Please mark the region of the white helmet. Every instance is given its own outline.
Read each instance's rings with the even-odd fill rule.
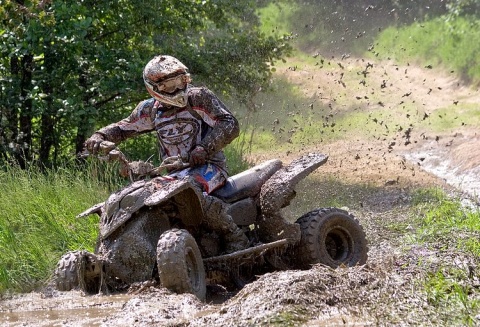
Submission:
[[[188,68],[177,59],[171,56],[161,55],[153,58],[145,67],[143,73],[143,77],[146,88],[150,95],[163,104],[179,107],[185,107],[187,104],[187,97],[186,90],[187,84],[191,82],[190,74],[188,72]]]

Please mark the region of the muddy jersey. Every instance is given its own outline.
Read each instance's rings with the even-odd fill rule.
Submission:
[[[160,144],[160,158],[178,155],[188,159],[188,153],[200,144],[208,154],[207,162],[215,165],[223,171],[226,171],[225,157],[222,149],[239,135],[239,123],[221,101],[207,88],[188,86],[187,90],[188,104],[185,108],[167,108],[153,98],[140,102],[129,117],[100,129],[97,133],[102,134],[106,140],[118,143],[128,138],[149,132],[155,131]]]

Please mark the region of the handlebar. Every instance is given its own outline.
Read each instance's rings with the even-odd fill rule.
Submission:
[[[118,149],[115,143],[107,141],[102,141],[99,145],[97,154],[95,154],[98,159],[108,162],[117,161],[121,164],[120,173],[124,178],[128,176],[131,182],[142,178],[146,176],[154,177],[162,174],[164,170],[171,171],[184,169],[189,167],[190,165],[185,159],[180,156],[174,156],[165,158],[161,164],[157,167],[154,167],[151,163],[142,161],[129,161],[120,149]],[[87,150],[83,150],[85,151],[79,155],[84,158],[92,155],[94,155]]]

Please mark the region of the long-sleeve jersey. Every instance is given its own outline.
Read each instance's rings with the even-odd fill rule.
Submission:
[[[129,138],[152,131],[156,131],[160,146],[160,159],[171,156],[181,156],[188,159],[188,153],[198,145],[202,146],[208,154],[207,162],[211,163],[226,171],[226,160],[222,149],[239,135],[239,123],[226,107],[211,91],[204,87],[196,87],[189,85],[186,90],[188,97],[188,105],[183,108],[176,108],[166,107],[153,98],[140,102],[128,117],[118,122],[109,125],[96,132],[103,135],[105,139],[117,144]]]

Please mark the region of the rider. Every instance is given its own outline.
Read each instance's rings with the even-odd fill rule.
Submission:
[[[232,252],[247,247],[248,240],[244,233],[232,220],[221,201],[212,196],[207,195],[224,184],[227,177],[225,156],[222,149],[239,135],[239,125],[236,119],[214,93],[204,87],[196,87],[190,84],[191,78],[187,67],[174,57],[166,55],[160,55],[153,58],[144,68],[143,77],[146,88],[152,98],[140,102],[127,118],[102,128],[94,133],[85,143],[86,149],[95,154],[102,141],[110,141],[117,144],[129,138],[152,131],[156,132],[159,142],[161,159],[172,156],[180,156],[188,159],[190,167],[180,171],[170,172],[169,175],[179,178],[190,175],[203,190],[205,195],[204,203],[206,210],[206,225],[221,234],[226,243],[226,252]]]

